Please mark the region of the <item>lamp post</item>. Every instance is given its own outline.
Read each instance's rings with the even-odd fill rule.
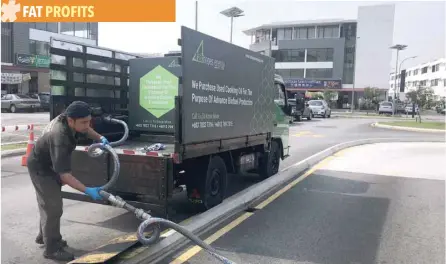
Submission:
[[[396,106],[396,97],[397,81],[397,77],[399,70],[398,72],[398,67],[399,51],[404,49],[407,48],[407,45],[397,44],[389,48],[394,49],[396,49],[397,50],[395,66],[395,75],[394,88],[393,105],[393,114],[394,116],[397,109]]]
[[[418,56],[413,56],[411,57],[410,57],[403,59],[399,65],[399,70],[400,72],[402,68],[402,64],[407,60],[416,58]],[[402,80],[400,77],[400,89],[402,84],[401,82]]]
[[[237,7],[234,7],[227,9],[220,12],[222,14],[226,16],[231,18],[230,35],[230,43],[232,43],[233,27],[233,21],[234,17],[239,17],[244,16],[244,11]]]

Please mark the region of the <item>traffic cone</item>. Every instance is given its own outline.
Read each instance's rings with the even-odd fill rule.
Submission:
[[[27,145],[27,149],[25,155],[23,156],[22,157],[21,165],[23,166],[27,166],[27,159],[31,152],[33,148],[35,143],[34,140],[34,135],[33,126],[32,124],[30,129],[31,131],[29,136],[29,140]]]

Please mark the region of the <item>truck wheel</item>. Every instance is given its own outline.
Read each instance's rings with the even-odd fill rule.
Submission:
[[[226,165],[223,159],[218,156],[213,156],[210,161],[206,171],[201,170],[198,176],[195,181],[187,184],[187,193],[189,198],[193,203],[197,204],[198,209],[203,210],[207,210],[219,204],[224,200],[226,191],[227,183],[227,170]]]
[[[269,153],[265,153],[264,157],[261,162],[260,167],[260,177],[263,179],[269,178],[271,176],[277,173],[278,173],[279,169],[281,156],[280,155],[280,149],[279,145],[276,141],[272,141],[271,145],[271,149]]]

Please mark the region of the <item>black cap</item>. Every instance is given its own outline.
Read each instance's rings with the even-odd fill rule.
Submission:
[[[91,111],[90,107],[86,102],[80,101],[74,101],[66,108],[65,113],[66,116],[74,119],[83,118],[84,118],[91,115]]]

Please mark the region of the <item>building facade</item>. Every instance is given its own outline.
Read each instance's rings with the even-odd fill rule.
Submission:
[[[250,49],[274,57],[276,61],[276,73],[281,75],[288,82],[287,89],[293,91],[322,91],[326,89],[331,89],[338,92],[338,108],[351,108],[353,91],[356,107],[365,87],[374,87],[382,89],[382,99],[386,99],[388,87],[388,74],[390,70],[390,64],[392,57],[392,51],[388,48],[392,45],[393,37],[394,5],[380,5],[359,7],[358,18],[354,20],[335,19],[273,23],[264,25],[244,31],[245,34],[251,36],[251,42]],[[340,83],[340,85],[326,85],[334,82]]]
[[[2,33],[1,39],[2,71],[2,94],[9,93],[15,93],[24,94],[42,92],[50,92],[49,77],[49,70],[50,58],[49,54],[50,40],[52,37],[61,39],[74,41],[97,46],[98,42],[98,23],[16,23],[7,22],[1,23]]]
[[[401,71],[397,75],[395,80],[395,74],[394,72],[390,74],[389,85],[389,94],[393,96],[395,92],[395,82],[396,80],[396,93],[402,101],[406,99],[405,94],[410,91],[415,89],[418,87],[428,87],[432,88],[437,99],[446,98],[446,58],[439,59],[407,68],[402,67],[403,71],[405,71],[405,78],[403,78],[405,83],[404,90],[402,89],[401,84]]]

